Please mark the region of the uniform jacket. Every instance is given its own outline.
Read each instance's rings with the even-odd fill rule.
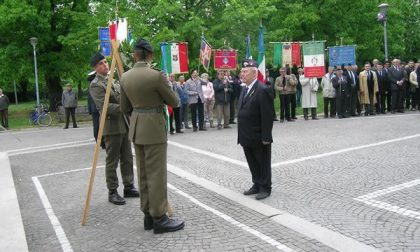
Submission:
[[[359,75],[360,96],[360,103],[363,104],[370,104],[369,98],[369,94],[367,76],[367,71],[363,70]],[[378,80],[375,72],[373,71],[371,71],[372,77],[374,82],[373,91],[373,103],[375,104],[377,103],[376,98],[376,93],[379,92],[378,85]]]
[[[189,97],[188,100],[188,104],[194,104],[198,102],[198,99],[199,97],[204,104],[204,98],[202,89],[201,84],[201,80],[198,78],[194,79],[196,80],[189,79],[184,85],[186,85],[185,90]]]
[[[395,90],[403,88],[403,85],[397,85],[397,81],[403,80],[404,78],[404,69],[400,67],[398,71],[395,66],[393,66],[388,69],[388,76],[390,83],[391,90]]]
[[[77,106],[78,96],[77,98],[77,93],[72,90],[71,91],[65,90],[64,90],[62,94],[62,104],[64,108],[76,108]]]
[[[302,86],[302,97],[301,95],[302,108],[316,108],[317,106],[317,93],[319,86],[318,80],[315,78],[307,78],[303,75],[302,74],[299,78],[300,82]]]
[[[289,75],[286,75],[286,84],[284,85],[282,76],[277,77],[275,83],[275,88],[279,93],[280,95],[285,94],[291,94],[296,92],[296,88],[297,82],[296,76],[293,74]]]
[[[262,141],[273,143],[272,137],[273,117],[273,100],[269,92],[268,88],[257,80],[250,91],[245,96],[245,86],[242,90],[238,103],[238,143],[244,147],[259,147],[263,145]]]
[[[7,110],[9,106],[10,102],[8,98],[5,94],[2,94],[0,97],[0,110]]]
[[[230,103],[231,95],[233,95],[233,88],[232,86],[228,81],[226,85],[223,83],[223,80],[217,79],[215,80],[214,81],[213,86],[215,93],[215,104],[219,104],[220,105],[224,104],[228,104]],[[227,88],[227,92],[224,91],[225,86]]]
[[[166,143],[167,139],[166,123],[163,111],[159,112],[147,113],[136,111],[136,109],[147,110],[151,110],[161,108],[166,104],[175,107],[179,102],[179,100],[169,86],[166,76],[162,73],[149,67],[146,62],[136,62],[132,69],[123,74],[121,78],[121,112],[128,113],[132,111],[130,120],[129,133],[129,138],[134,144],[143,145]]]
[[[110,96],[104,128],[103,134],[104,136],[109,135],[125,134],[127,131],[127,127],[123,115],[120,110],[120,94],[117,87],[113,85],[111,88]],[[94,80],[91,82],[89,90],[91,96],[100,114],[102,114],[103,105],[104,103],[108,79],[107,77],[97,74]]]
[[[323,97],[330,98],[334,98],[336,97],[335,88],[334,88],[332,83],[332,79],[334,76],[333,74],[327,73],[328,74],[324,75],[321,81],[321,85],[323,93]]]

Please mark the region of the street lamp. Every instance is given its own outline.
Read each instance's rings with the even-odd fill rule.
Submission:
[[[383,3],[378,6],[378,7],[380,10],[380,12],[378,14],[378,22],[383,23],[384,27],[384,43],[385,57],[385,61],[388,61],[388,55],[387,36],[387,11],[389,6],[387,3]]]
[[[30,38],[30,42],[33,47],[34,60],[35,72],[36,91],[37,107],[38,109],[40,105],[39,99],[39,95],[38,80],[37,66],[36,53],[36,48],[37,40],[39,40],[35,37],[31,37],[33,38]]]

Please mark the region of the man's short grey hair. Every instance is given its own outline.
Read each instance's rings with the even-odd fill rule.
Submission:
[[[201,76],[202,79],[208,79],[209,77],[210,76],[206,73],[202,73]]]

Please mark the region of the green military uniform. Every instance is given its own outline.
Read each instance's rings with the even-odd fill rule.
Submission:
[[[123,74],[121,80],[121,109],[123,113],[128,113],[132,111],[129,130],[129,139],[135,144],[136,158],[138,170],[139,184],[141,203],[141,209],[145,214],[149,214],[154,218],[158,218],[166,214],[167,197],[167,132],[165,126],[165,120],[163,111],[165,103],[171,106],[176,106],[180,101],[172,91],[169,85],[165,75],[160,72],[150,68],[146,62],[137,62],[132,69]]]
[[[111,91],[103,133],[106,147],[106,179],[108,190],[116,190],[119,184],[116,170],[118,166],[119,161],[123,183],[126,188],[132,186],[134,182],[133,167],[133,157],[130,143],[127,136],[127,127],[122,113],[120,109],[120,94],[118,89],[113,85]],[[97,74],[94,80],[91,82],[89,90],[91,96],[100,113],[102,113],[102,110],[105,98],[107,82],[108,82],[107,77]]]

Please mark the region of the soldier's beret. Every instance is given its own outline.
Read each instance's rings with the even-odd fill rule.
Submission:
[[[242,68],[251,67],[258,67],[257,62],[254,60],[250,59],[246,59],[242,61]]]
[[[105,59],[104,55],[99,52],[97,52],[92,56],[91,61],[91,66],[94,67],[102,60]]]
[[[152,53],[153,53],[153,48],[149,42],[141,38],[135,43],[134,48],[137,49],[143,49]]]

